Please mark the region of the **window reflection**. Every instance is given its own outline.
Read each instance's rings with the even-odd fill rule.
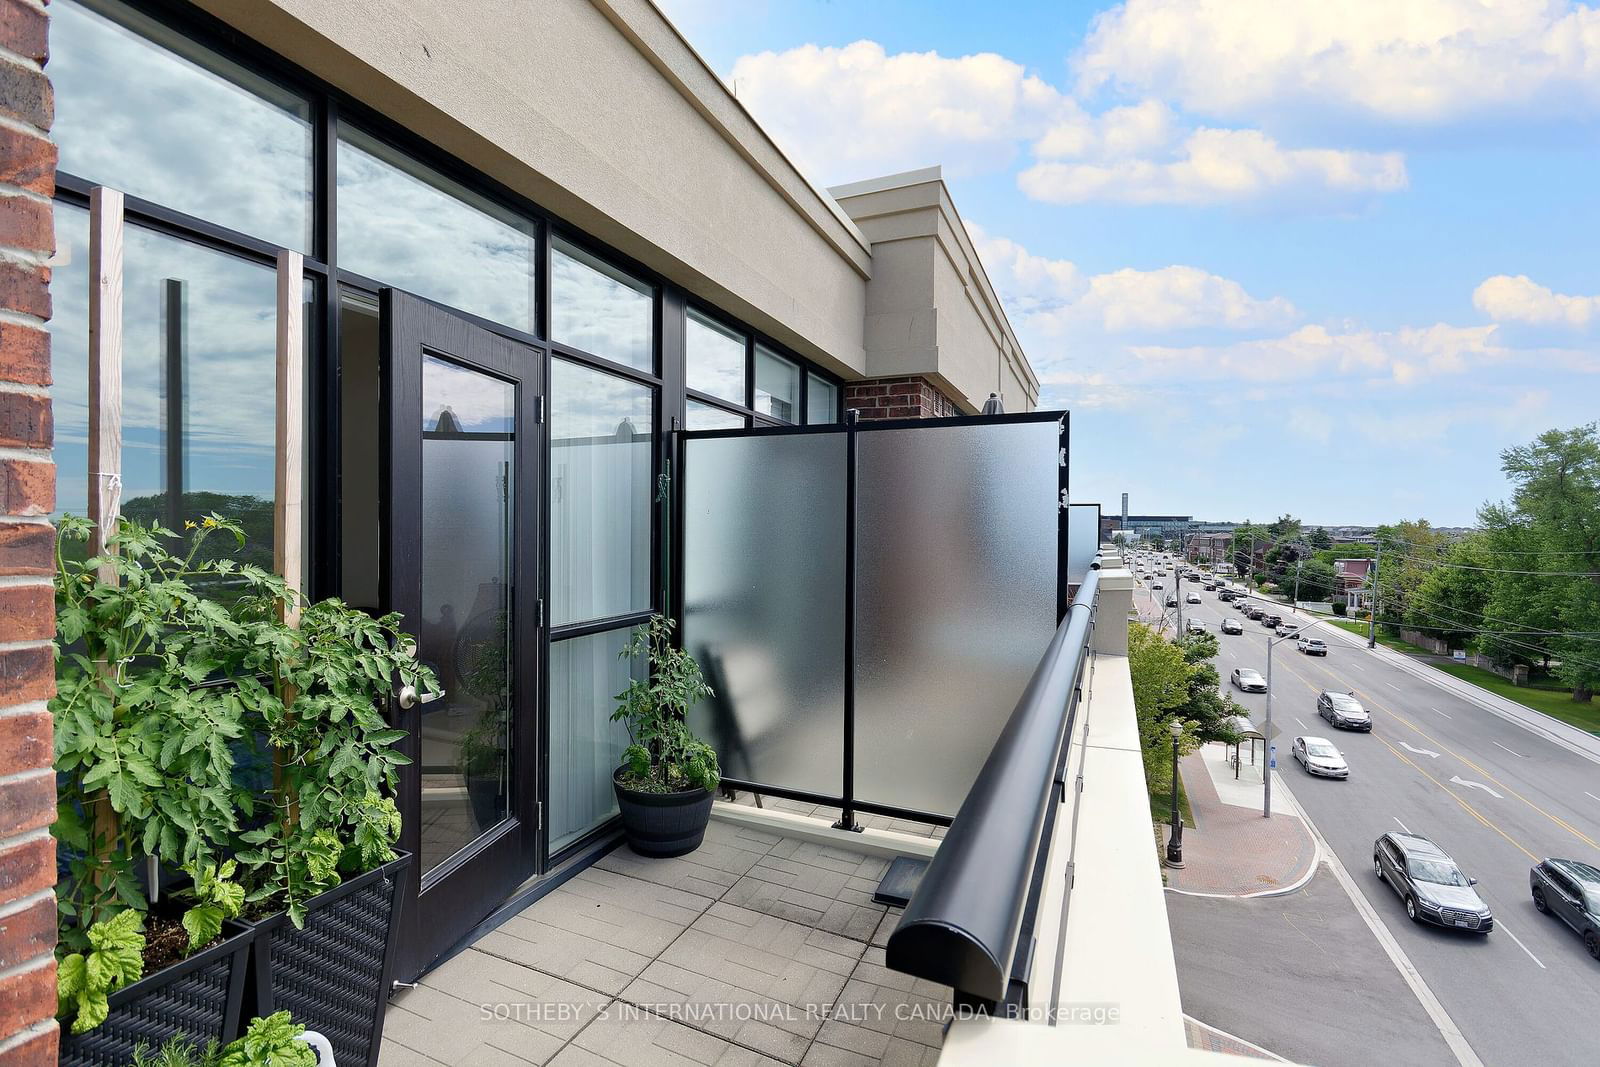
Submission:
[[[537,258],[534,224],[472,193],[360,131],[342,125],[337,155],[338,255],[340,267],[516,329],[533,333]]]
[[[551,315],[551,339],[630,367],[646,371],[654,370],[653,336],[654,288],[559,237],[552,242]]]
[[[807,424],[826,424],[837,421],[837,385],[814,374],[807,373]]]
[[[617,809],[610,779],[629,740],[625,726],[609,721],[616,704],[615,696],[624,690],[633,677],[642,676],[643,663],[619,657],[630,631],[623,629],[553,642],[550,648],[550,751],[559,757],[550,759],[550,853],[554,853],[615,814]]]
[[[686,337],[686,383],[691,388],[742,405],[745,401],[745,336],[691,309],[687,314]]]
[[[421,619],[417,627],[419,656],[435,669],[443,695],[422,706],[420,721],[422,794],[421,863],[426,874],[504,818],[511,810],[510,760],[514,677],[511,654],[511,549],[516,537],[511,502],[515,500],[515,386],[431,355],[423,360]]]
[[[248,537],[242,556],[269,569],[272,565],[275,432],[275,273],[272,269],[130,225],[125,232],[122,513],[133,519],[181,528],[182,520],[216,511],[243,523]],[[87,512],[88,361],[87,354],[87,211],[57,203],[58,266],[54,285],[56,317],[51,322],[59,512]]]
[[[705,403],[690,398],[686,404],[686,429],[691,430],[706,430],[740,428],[746,426],[747,422],[745,416]]]
[[[786,422],[795,422],[798,418],[800,381],[800,367],[759,345],[755,348],[755,411]]]
[[[650,608],[650,542],[652,515],[651,437],[653,421],[653,392],[650,388],[565,360],[552,360],[550,465],[551,613],[554,626],[608,617]]]
[[[59,169],[291,249],[310,249],[312,113],[308,102],[119,4],[60,0],[52,6],[50,75],[56,94],[56,119],[50,134],[59,146]]]

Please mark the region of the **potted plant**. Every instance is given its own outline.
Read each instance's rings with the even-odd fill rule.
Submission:
[[[396,851],[402,819],[393,799],[399,766],[411,762],[396,746],[406,734],[389,726],[383,710],[396,683],[437,690],[436,676],[415,658],[415,641],[401,629],[399,614],[373,617],[334,598],[306,605],[280,578],[256,567],[239,568],[245,590],[234,612],[240,634],[239,691],[248,725],[264,735],[274,756],[269,802],[258,823],[238,834],[240,877],[247,889],[245,916],[255,930],[246,1007],[262,1017],[287,1009],[328,1037],[343,1067],[376,1063],[390,983],[390,969],[411,856]]]
[[[242,711],[223,685],[205,684],[224,670],[234,628],[226,609],[202,593],[226,581],[228,569],[203,551],[209,537],[236,529],[220,520],[196,525],[181,554],[171,549],[178,539],[168,531],[124,522],[100,556],[83,558],[89,523],[67,516],[59,525],[55,587],[58,627],[57,692],[52,701],[59,812],[52,829],[63,868],[57,889],[59,925],[58,996],[62,1025],[61,1064],[123,1065],[140,1041],[160,1041],[180,1031],[205,1039],[227,1039],[237,1027],[251,933],[233,922],[244,897],[234,865],[224,858],[241,811],[250,811],[250,791],[234,781],[234,748],[245,740]],[[162,892],[163,872],[186,871],[190,887],[181,893]]]
[[[714,749],[691,732],[685,718],[691,706],[712,692],[693,657],[672,643],[673,622],[659,614],[635,630],[620,656],[647,661],[648,676],[634,679],[617,698],[619,705],[611,720],[625,722],[631,742],[612,778],[628,846],[641,855],[664,857],[682,855],[697,849],[704,836],[721,770]]]
[[[289,1011],[252,1019],[243,1035],[224,1047],[213,1038],[200,1043],[182,1034],[170,1038],[153,1051],[148,1043],[135,1048],[131,1067],[318,1067],[319,1057],[314,1047],[319,1035],[306,1033],[306,1026],[294,1022]]]

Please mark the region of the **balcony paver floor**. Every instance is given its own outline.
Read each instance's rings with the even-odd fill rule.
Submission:
[[[649,860],[619,847],[393,998],[386,1024],[380,1067],[432,1067],[463,1064],[648,1065],[797,1065],[932,1064],[937,1058],[949,990],[886,969],[883,947],[900,914],[870,899],[888,860],[713,819],[702,847],[684,858]]]

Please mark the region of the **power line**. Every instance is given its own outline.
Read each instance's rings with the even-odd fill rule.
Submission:
[[[1452,563],[1441,560],[1432,560],[1400,554],[1399,558],[1420,564],[1429,566],[1488,573],[1529,576],[1600,578],[1600,571],[1590,572],[1560,571],[1535,571],[1498,568]]]

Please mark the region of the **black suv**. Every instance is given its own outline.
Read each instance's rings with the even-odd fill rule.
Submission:
[[[1580,861],[1560,859],[1547,859],[1530,869],[1530,883],[1533,902],[1539,912],[1558,916],[1581,936],[1590,955],[1600,961],[1600,869]]]
[[[1408,917],[1415,921],[1486,934],[1494,927],[1491,910],[1473,888],[1478,880],[1466,876],[1449,856],[1424,836],[1407,833],[1389,832],[1379,837],[1374,844],[1374,870],[1379,879],[1390,885],[1403,900]]]

